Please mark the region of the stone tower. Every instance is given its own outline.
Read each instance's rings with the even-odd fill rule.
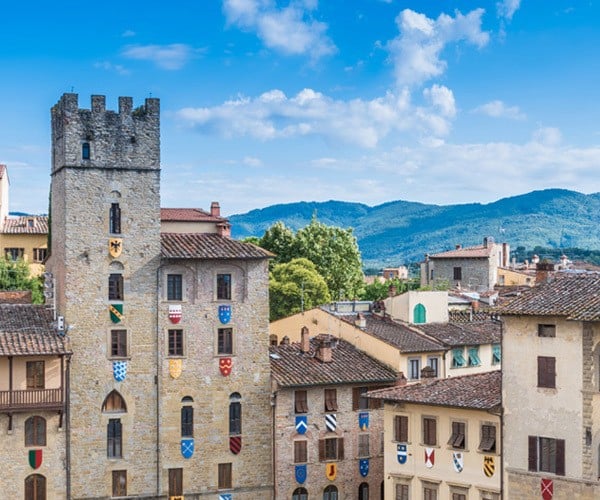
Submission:
[[[58,316],[64,317],[65,330],[74,353],[70,369],[70,407],[68,423],[69,451],[66,464],[70,473],[69,495],[73,498],[104,498],[114,496],[122,483],[129,495],[152,496],[156,495],[157,436],[157,275],[160,264],[160,160],[159,99],[146,99],[142,106],[133,109],[131,97],[119,97],[119,112],[105,110],[105,96],[91,96],[91,109],[79,109],[77,94],[64,94],[52,109],[51,254],[47,269],[54,274]]]

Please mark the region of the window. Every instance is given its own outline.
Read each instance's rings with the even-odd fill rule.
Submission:
[[[423,444],[431,446],[437,445],[437,436],[436,427],[437,422],[435,418],[429,417],[423,417],[422,422],[423,440]]]
[[[167,300],[182,301],[182,274],[167,274]]]
[[[468,489],[464,488],[456,487],[451,487],[450,490],[451,496],[451,500],[467,500],[469,495]]]
[[[371,456],[370,455],[369,444],[369,434],[364,433],[366,434],[359,434],[358,437],[358,457],[362,457],[362,458]]]
[[[183,341],[183,330],[179,329],[168,329],[168,356],[184,356]]]
[[[541,337],[556,337],[556,325],[546,324],[538,324],[538,336]]]
[[[409,500],[409,485],[407,484],[396,484],[395,487],[395,500]]]
[[[500,500],[500,494],[498,493],[487,491],[481,491],[481,500]]]
[[[477,347],[469,347],[468,350],[468,366],[479,366],[481,363],[479,356],[479,348]]]
[[[437,500],[438,498],[438,486],[430,483],[424,483],[423,488],[423,500]]]
[[[45,365],[44,361],[31,361],[26,363],[26,379],[27,389],[45,389]]]
[[[122,425],[120,419],[109,419],[107,430],[107,458],[122,458]]]
[[[344,451],[343,438],[327,438],[319,440],[319,461],[336,460],[343,460],[344,456]]]
[[[501,348],[500,344],[493,344],[492,347],[492,364],[500,364],[501,362]]]
[[[298,390],[294,392],[295,404],[295,413],[308,413],[307,394],[307,390]]]
[[[453,279],[456,280],[462,280],[462,268],[460,267],[454,267],[453,270]]]
[[[306,489],[302,487],[298,488],[296,488],[293,492],[292,496],[292,500],[308,500],[308,493]]]
[[[438,372],[439,366],[439,358],[437,357],[429,357],[427,361],[428,366],[432,368],[433,372],[433,376],[436,378],[439,377],[439,370]]]
[[[169,492],[168,490],[169,497],[176,496],[183,496],[183,469],[181,468],[168,469],[168,476],[169,486],[168,484]]]
[[[334,412],[338,410],[337,397],[337,389],[324,389],[324,406],[325,412]]]
[[[192,438],[194,434],[193,431],[194,424],[193,419],[193,407],[189,405],[184,405],[181,409],[181,438]]]
[[[487,424],[481,424],[481,441],[479,447],[480,450],[495,453],[496,451],[496,426]]]
[[[233,328],[219,328],[218,331],[217,350],[218,354],[233,354]]]
[[[464,354],[464,350],[461,346],[460,348],[456,348],[452,349],[452,368],[460,368],[466,366],[466,361],[463,354]]]
[[[538,387],[552,388],[556,388],[555,378],[556,380],[555,361],[555,357],[550,357],[538,356],[537,361],[538,359]]]
[[[359,485],[358,492],[358,499],[361,500],[369,500],[369,487],[368,483],[362,483]]]
[[[217,300],[231,300],[231,274],[217,274]]]
[[[369,401],[365,394],[369,391],[367,387],[354,387],[353,390],[353,410],[363,410],[369,408]]]
[[[28,476],[25,480],[25,500],[46,500],[46,478],[39,474],[35,474]]]
[[[109,232],[112,234],[121,234],[121,211],[120,207],[118,203],[112,203],[110,208],[109,215]]]
[[[46,446],[46,421],[43,417],[37,416],[31,416],[25,422],[25,446]]]
[[[127,330],[120,329],[118,330],[111,330],[111,336],[110,357],[127,357]]]
[[[461,449],[466,449],[465,429],[466,429],[465,423],[461,422],[457,422],[453,421],[451,424],[452,429],[452,433],[450,438],[447,444],[454,448]]]
[[[47,257],[48,252],[47,248],[34,248],[33,251],[33,261],[36,262],[43,262]]]
[[[102,406],[102,412],[113,413],[123,412],[127,412],[127,409],[125,401],[118,391],[112,390],[105,399]]]
[[[396,415],[394,418],[394,439],[395,441],[404,443],[408,442],[408,416]]]
[[[112,496],[115,497],[123,496],[127,496],[127,470],[112,470]]]
[[[218,465],[218,489],[232,489],[232,463],[223,463]]]
[[[420,366],[421,362],[420,358],[412,358],[408,360],[409,372],[409,379],[414,380],[416,380],[420,378]]]
[[[418,304],[414,307],[413,312],[413,319],[415,324],[419,324],[426,323],[426,309],[424,305],[422,304]]]
[[[329,485],[324,489],[323,494],[323,500],[338,500],[338,491],[337,487],[333,485]]]
[[[229,435],[240,435],[242,432],[242,418],[241,395],[236,392],[230,395],[229,416]]]
[[[19,259],[22,259],[24,255],[24,249],[22,248],[5,248],[4,251],[6,258],[9,260],[15,261]]]
[[[82,142],[82,159],[86,160],[90,159],[90,145],[88,142],[84,142],[83,144]]]
[[[294,463],[307,463],[307,443],[306,439],[301,441],[294,441]]]
[[[123,276],[120,274],[110,274],[109,277],[108,288],[109,286],[108,300],[123,300],[124,296],[123,291]]]
[[[528,465],[529,471],[536,471],[553,473],[559,475],[565,475],[565,440],[534,436],[528,436]]]

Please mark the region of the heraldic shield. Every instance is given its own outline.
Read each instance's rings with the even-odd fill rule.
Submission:
[[[495,471],[495,464],[494,457],[492,456],[484,456],[483,467],[484,474],[488,477],[492,477],[494,475]]]
[[[453,452],[453,464],[455,471],[459,473],[463,471],[464,466],[464,462],[463,453],[461,452]]]
[[[187,459],[191,458],[194,452],[194,440],[193,438],[190,438],[186,439],[182,439],[181,442],[181,453],[184,458]]]
[[[242,437],[240,436],[231,436],[230,439],[230,450],[232,453],[236,455],[240,453],[242,446]]]
[[[301,416],[296,416],[295,423],[295,427],[298,434],[305,434],[307,430],[307,417],[308,416],[305,415]]]
[[[170,359],[169,362],[169,373],[172,379],[178,379],[181,375],[182,374],[182,370],[183,360],[181,359]]]
[[[230,493],[221,493],[223,494],[219,494],[219,500],[232,500],[233,498],[232,494]]]
[[[301,465],[296,465],[295,468],[295,475],[296,481],[301,484],[302,484],[306,481],[307,475],[307,466],[308,465],[305,464]]]
[[[109,253],[113,258],[117,258],[121,255],[123,246],[121,238],[113,238],[109,239]]]
[[[553,481],[552,479],[548,479],[542,478],[540,483],[541,493],[543,500],[552,500],[553,496]]]
[[[29,453],[29,465],[34,469],[36,469],[40,467],[42,463],[43,454],[41,449],[39,450],[30,450]]]
[[[169,320],[174,324],[178,324],[180,321],[182,317],[182,306],[180,305],[169,305]]]
[[[107,307],[109,307],[110,318],[113,323],[120,323],[123,318],[123,304],[111,304]]]
[[[369,425],[369,413],[367,412],[360,412],[358,416],[359,422],[359,428],[364,431],[368,429]]]
[[[408,457],[407,450],[407,445],[405,444],[398,444],[397,447],[397,458],[399,463],[404,465],[407,461],[407,455]]]
[[[231,306],[229,305],[220,305],[218,309],[218,315],[219,319],[222,324],[226,324],[230,322],[231,318]]]
[[[121,382],[126,378],[127,372],[127,361],[114,361],[113,364],[113,375],[115,380],[119,382]]]
[[[232,358],[228,357],[224,357],[219,359],[219,367],[220,371],[223,376],[229,376],[232,370]]]
[[[369,471],[369,460],[367,459],[360,459],[359,462],[359,471],[362,477],[366,477],[368,475]]]
[[[435,462],[435,450],[432,448],[425,448],[424,452],[425,454],[425,463],[426,467],[431,468],[432,468]]]
[[[326,466],[326,476],[330,481],[334,481],[337,475],[337,464],[335,463],[328,463]]]

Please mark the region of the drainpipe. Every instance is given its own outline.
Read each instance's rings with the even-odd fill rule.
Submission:
[[[159,265],[157,269],[155,289],[156,291],[156,373],[155,377],[156,395],[156,494],[159,498],[161,494],[161,483],[160,440],[160,430],[161,414],[160,410],[161,406],[160,401],[161,376],[160,335],[159,309],[160,307],[160,292],[159,288],[160,278],[160,274],[163,266]]]
[[[66,464],[66,492],[67,500],[71,500],[71,443],[70,409],[70,377],[71,355],[67,355],[67,364],[65,378],[66,376],[64,391],[65,389],[65,425],[66,437],[65,442]]]
[[[271,398],[271,404],[272,426],[272,470],[273,492],[273,500],[277,499],[277,488],[276,465],[276,448],[275,439],[276,433],[275,429],[276,419],[276,401],[277,393],[272,391]]]

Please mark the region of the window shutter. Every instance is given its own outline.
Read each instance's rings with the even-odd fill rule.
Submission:
[[[537,436],[528,436],[528,471],[537,471]]]
[[[360,388],[356,387],[353,388],[353,392],[352,409],[354,410],[358,410],[360,405],[359,404],[361,392],[360,394]]]
[[[338,460],[343,460],[344,458],[344,439],[342,438],[338,438],[337,447],[338,456]]]
[[[565,475],[565,440],[561,439],[556,439],[556,474],[563,476]]]
[[[320,439],[319,442],[319,461],[324,461],[325,459],[325,441],[324,439]]]

